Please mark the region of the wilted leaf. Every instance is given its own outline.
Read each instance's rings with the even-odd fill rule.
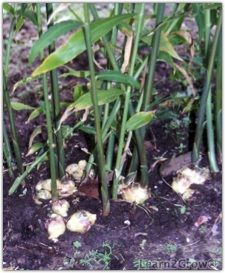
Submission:
[[[126,130],[129,131],[135,130],[146,125],[153,120],[153,119],[155,115],[155,111],[150,111],[148,112],[140,112],[135,114],[127,121],[126,126]]]
[[[174,58],[180,61],[183,61],[181,57],[178,55],[173,46],[173,45],[169,39],[167,34],[163,32],[161,32],[160,44],[159,53],[165,53]],[[152,37],[153,36],[146,36],[142,37],[142,39],[146,44],[151,45]]]
[[[121,68],[121,72],[123,73],[127,71],[128,69],[128,65],[129,67],[131,53],[133,40],[133,36],[128,36],[127,39],[124,51],[124,58],[123,63]]]
[[[11,101],[11,105],[13,109],[17,111],[26,110],[31,110],[35,109],[35,108],[29,105],[24,104],[19,102]]]
[[[122,74],[121,72],[117,71],[113,71],[107,70],[109,71],[104,71],[100,72],[96,75],[96,79],[104,80],[109,81],[117,82],[121,83],[128,84],[135,88],[140,88],[140,84],[132,77],[128,75]]]
[[[187,71],[181,66],[175,63],[173,65],[184,77],[188,83],[192,91],[193,96],[196,96],[196,91],[194,87],[194,85],[192,79],[189,75]]]
[[[25,78],[15,83],[13,87],[12,93],[14,93],[17,88],[29,82],[34,80],[34,78],[30,77],[26,77],[28,78]]]
[[[30,137],[29,144],[28,148],[30,149],[31,145],[32,146],[34,138],[39,134],[42,132],[42,125],[40,125],[36,127],[32,133]]]
[[[31,112],[31,113],[26,122],[27,123],[28,123],[32,120],[39,116],[42,112],[42,111],[41,107],[39,107],[37,108]]]
[[[180,61],[183,61],[181,57],[178,55],[169,39],[167,35],[163,32],[161,32],[160,45],[160,51],[163,51],[167,53],[173,57],[174,58]]]
[[[76,57],[80,54],[85,51],[86,47],[85,39],[84,35],[83,28],[81,28],[69,37],[70,38],[59,48],[54,52],[47,57],[41,65],[37,67],[35,71],[32,74],[33,77],[47,72],[67,63]],[[125,14],[103,19],[100,19],[90,24],[91,30],[91,38],[92,44],[99,40],[102,36],[106,35],[112,28],[120,23],[124,20],[129,19],[134,15],[131,14]]]
[[[174,32],[170,34],[170,40],[172,44],[179,44],[177,41],[176,43],[177,39],[181,38],[181,43],[185,43],[186,42],[190,45],[192,42],[192,37],[190,32],[184,30],[181,30]]]
[[[48,20],[47,25],[49,25],[54,17],[61,12],[65,10],[68,10],[68,5],[69,7],[70,3],[60,3],[58,7],[55,9],[51,15]]]
[[[34,154],[35,152],[44,147],[44,144],[42,143],[38,143],[40,142],[33,144],[29,149],[27,154],[25,155],[28,156]]]

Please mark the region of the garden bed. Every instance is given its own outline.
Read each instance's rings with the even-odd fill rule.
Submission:
[[[40,205],[34,203],[35,187],[39,180],[50,178],[49,167],[45,162],[38,171],[34,170],[25,180],[14,195],[9,196],[8,191],[13,182],[5,168],[3,177],[4,181],[3,194],[3,269],[8,270],[50,270],[69,269],[73,270],[90,269],[132,270],[139,269],[222,269],[222,222],[221,217],[222,195],[222,173],[211,174],[209,179],[202,185],[193,185],[196,190],[193,196],[186,202],[170,187],[176,172],[165,178],[160,175],[160,168],[163,158],[169,159],[175,156],[186,153],[192,149],[193,135],[193,129],[188,121],[188,116],[177,109],[177,121],[156,120],[147,129],[147,135],[144,143],[147,154],[149,170],[149,187],[151,191],[151,197],[146,201],[144,206],[132,204],[120,199],[111,202],[111,210],[109,216],[102,216],[102,205],[99,195],[99,182],[89,182],[67,199],[70,204],[69,215],[81,208],[97,215],[97,221],[86,234],[78,234],[67,231],[60,237],[58,242],[54,243],[48,239],[45,223],[51,208],[51,202],[44,202]],[[24,44],[15,46],[12,51],[11,62],[9,69],[9,87],[10,91],[17,81],[30,74],[37,65],[27,66],[29,50],[29,43],[37,34],[32,24],[27,21],[17,35],[18,40],[22,40]],[[39,117],[32,122],[26,123],[30,111],[20,111],[15,113],[15,119],[23,158],[23,162],[29,163],[33,160],[33,156],[26,157],[30,135],[36,126],[43,124],[44,117]],[[66,142],[65,155],[66,165],[77,162],[82,159],[88,159],[88,155],[81,149],[85,148],[91,150],[94,146],[93,139],[79,131]],[[163,62],[158,62],[155,75],[155,87],[159,95],[165,96],[175,91],[180,93],[185,88],[180,81],[169,78],[171,67]],[[35,81],[17,89],[13,95],[14,99],[34,107],[38,106],[40,87]],[[78,78],[60,79],[61,89],[60,96],[63,101],[72,100],[71,89],[75,84],[86,84],[86,79]],[[88,65],[86,53],[70,63],[71,67],[79,69],[87,69]],[[206,151],[202,149],[202,158],[199,167],[209,167]],[[3,26],[4,38],[9,28],[9,22],[5,20]],[[40,142],[47,139],[47,131],[39,137]],[[70,116],[66,124],[72,124],[77,121]],[[5,113],[4,119],[9,129],[8,117]],[[64,72],[61,67],[59,73]]]

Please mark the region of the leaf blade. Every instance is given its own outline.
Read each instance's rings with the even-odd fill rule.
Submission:
[[[11,101],[11,106],[15,111],[28,110],[34,110],[35,108],[29,105],[26,105],[26,104],[14,101]]]
[[[131,85],[133,87],[138,89],[139,87],[140,89],[140,84],[132,77],[128,75],[126,75],[118,71],[106,70],[108,71],[104,71],[100,72],[96,75],[96,79],[104,80],[109,81],[117,82]]]
[[[29,57],[29,63],[32,63],[37,56],[48,46],[59,37],[68,32],[81,26],[81,23],[72,20],[68,20],[56,24],[52,26],[44,33],[41,36],[34,44],[31,49]]]
[[[131,117],[130,118],[126,123],[126,130],[129,131],[135,130],[146,125],[153,120],[153,119],[155,115],[155,111],[151,111],[147,112],[139,112],[135,114]]]
[[[82,28],[81,28],[71,35],[67,42],[60,47],[54,52],[47,57],[42,63],[42,64],[38,66],[32,74],[32,77],[45,73],[54,69],[67,63],[76,57],[80,54],[85,51],[86,47],[84,34]],[[91,24],[91,30],[92,36],[91,35],[92,44],[99,40],[102,36],[106,35],[113,27],[121,22],[126,19],[129,19],[134,15],[130,14],[126,14],[124,15],[119,15],[112,17],[108,18],[100,19],[96,21]]]
[[[121,95],[125,93],[125,90],[117,89],[111,89],[107,90],[99,90],[97,91],[98,105],[103,105],[107,103],[109,103],[113,101]],[[83,110],[89,108],[93,105],[90,91],[79,98],[73,105],[74,108],[78,111]]]

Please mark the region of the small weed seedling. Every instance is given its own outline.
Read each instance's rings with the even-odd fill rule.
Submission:
[[[74,250],[73,257],[65,257],[63,261],[64,266],[67,268],[74,268],[75,264],[78,267],[82,266],[86,269],[92,270],[97,269],[105,270],[109,269],[109,266],[112,259],[112,254],[113,246],[108,242],[107,241],[102,243],[101,247],[95,250],[94,249],[89,251],[84,257],[85,258],[80,258],[81,252],[80,250],[82,245],[79,241],[74,241],[72,245],[73,245]]]
[[[109,266],[112,259],[112,254],[113,246],[111,246],[109,242],[103,242],[102,246],[103,250],[102,251],[98,250],[92,250],[82,259],[81,259],[79,263],[84,266],[85,266],[89,269],[92,270],[97,268],[98,269],[106,270],[109,269]]]
[[[174,254],[177,250],[177,245],[174,243],[167,243],[164,248],[164,251],[165,253],[171,255],[169,254]]]
[[[146,238],[145,240],[144,238],[139,245],[142,250],[144,250],[145,246],[147,242]]]

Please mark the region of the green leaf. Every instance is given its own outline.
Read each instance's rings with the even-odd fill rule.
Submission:
[[[16,178],[16,179],[13,183],[13,184],[9,190],[9,195],[11,195],[16,191],[19,186],[24,180],[27,175],[41,162],[46,159],[47,152],[45,152],[45,153],[35,159],[35,161],[33,161],[31,165],[27,166],[27,167],[24,173]]]
[[[59,48],[54,52],[47,57],[41,65],[37,67],[35,71],[32,74],[33,77],[47,72],[52,70],[67,63],[73,59],[86,50],[86,46],[83,28],[81,28],[73,34],[72,34],[66,43]],[[134,15],[131,14],[124,15],[120,15],[108,18],[100,19],[90,24],[91,30],[91,38],[92,44],[99,40],[102,36],[106,35],[112,28],[120,23],[124,20],[129,19]]]
[[[29,116],[27,121],[25,122],[28,123],[32,120],[39,116],[43,111],[42,111],[41,107],[39,107],[37,108],[31,112],[30,116]]]
[[[13,14],[11,15],[15,15],[15,10],[12,5],[11,5],[8,3],[3,3],[3,9],[7,11],[7,12]]]
[[[79,127],[79,131],[80,130],[88,134],[91,134],[96,135],[96,131],[94,127],[82,125],[82,126]]]
[[[173,61],[174,63],[173,59],[168,53],[164,52],[159,52],[158,59],[159,60],[167,63],[171,65],[173,65]]]
[[[118,98],[119,96],[125,93],[125,90],[117,89],[110,89],[108,90],[99,90],[97,91],[98,105],[103,105],[111,102]],[[83,110],[89,108],[93,105],[90,91],[79,98],[76,102],[69,106],[71,108],[73,108],[78,111]]]
[[[90,71],[85,71],[87,70],[82,71],[78,71],[71,69],[69,69],[69,72],[66,72],[60,75],[59,77],[62,78],[60,77],[64,78],[69,77],[73,76],[71,77],[85,78],[89,76],[90,75]]]
[[[173,57],[174,58],[180,61],[183,61],[181,57],[178,55],[169,39],[167,35],[163,32],[161,32],[160,45],[160,51],[162,51],[167,53]]]
[[[59,23],[52,26],[43,34],[41,36],[34,44],[32,48],[29,56],[29,61],[31,64],[34,60],[42,51],[59,37],[64,34],[81,26],[81,23],[71,20],[67,20],[69,21],[64,21]]]
[[[83,91],[83,87],[81,85],[77,85],[74,87],[73,96],[73,100],[75,101],[79,100],[77,99],[82,96],[84,92]]]
[[[28,156],[29,156],[33,154],[40,149],[44,147],[44,144],[42,143],[38,143],[40,142],[33,144],[29,149],[27,154],[25,155]]]
[[[37,26],[38,25],[37,14],[34,12],[30,10],[26,10],[23,12],[21,12],[21,16],[23,16],[25,18],[29,19],[33,24]]]
[[[22,27],[24,23],[24,19],[21,15],[16,22],[16,32],[19,32]]]
[[[11,106],[14,110],[18,111],[25,110],[31,110],[35,109],[35,108],[29,105],[24,104],[19,102],[11,101]]]
[[[62,125],[61,128],[62,134],[64,139],[69,136],[72,136],[72,134],[74,130],[74,128],[69,126],[70,125]]]
[[[183,59],[178,55],[173,46],[173,45],[169,39],[167,34],[163,32],[161,32],[160,44],[159,53],[163,53],[162,52],[169,54],[172,57],[179,60],[179,61],[183,61]],[[144,36],[143,38],[142,36],[142,41],[147,44],[151,46],[152,36]]]
[[[109,71],[103,71],[99,73],[96,75],[96,79],[104,80],[109,81],[117,82],[131,85],[133,87],[138,89],[139,87],[140,89],[140,84],[132,77],[128,75],[122,74],[121,72],[117,71],[113,71],[107,70]]]
[[[126,123],[126,130],[129,131],[135,130],[146,125],[150,122],[152,121],[155,116],[155,111],[151,111],[147,112],[140,112],[133,115]]]

